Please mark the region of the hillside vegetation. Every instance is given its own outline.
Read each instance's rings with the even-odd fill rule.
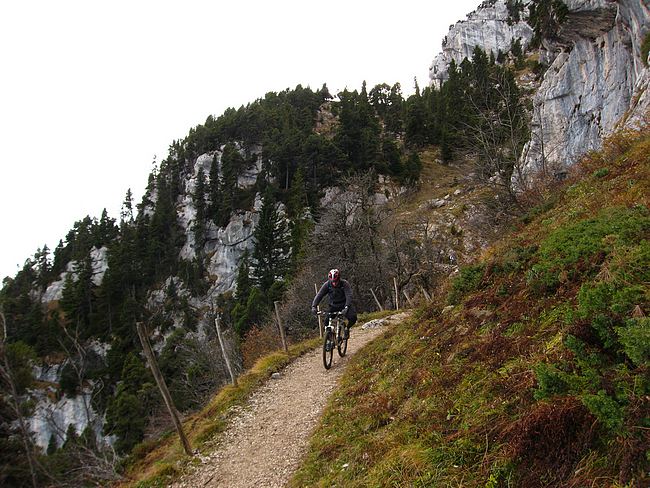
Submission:
[[[604,151],[587,155],[560,190],[547,193],[543,203],[530,211],[517,228],[441,289],[436,302],[419,309],[413,320],[395,327],[353,360],[338,392],[331,400],[305,462],[292,481],[292,486],[462,486],[466,487],[527,486],[647,486],[650,482],[650,382],[648,371],[650,361],[650,132],[622,133],[607,140]]]

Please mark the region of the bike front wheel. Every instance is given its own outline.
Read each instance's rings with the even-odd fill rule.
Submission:
[[[333,351],[335,346],[334,335],[331,330],[326,330],[324,337],[323,350],[322,354],[323,360],[323,364],[326,369],[330,369],[332,363],[333,355]]]

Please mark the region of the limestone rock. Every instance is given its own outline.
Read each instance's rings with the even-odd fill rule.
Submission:
[[[587,151],[601,148],[602,139],[618,127],[619,120],[628,115],[631,121],[638,120],[648,108],[647,96],[642,96],[648,86],[647,69],[640,58],[640,44],[650,28],[650,10],[643,0],[624,0],[614,3],[601,0],[582,1],[572,0],[567,2],[570,12],[555,40],[544,42],[542,53],[551,63],[533,100],[532,129],[531,141],[524,150],[524,166],[527,173],[569,166]],[[634,105],[633,93],[639,94]],[[630,115],[631,104],[634,109]]]
[[[465,58],[471,59],[474,48],[478,46],[489,54],[491,51],[496,57],[499,51],[505,53],[509,51],[513,41],[520,39],[523,48],[528,45],[533,35],[533,30],[525,21],[521,20],[517,22],[510,21],[506,4],[506,0],[498,0],[493,2],[484,2],[474,11],[468,15],[466,20],[460,21],[451,27],[449,32],[443,41],[442,52],[436,56],[429,69],[429,76],[431,85],[438,87],[448,79],[448,65],[453,59],[458,66]]]
[[[73,281],[77,280],[77,274],[75,270],[77,265],[76,261],[72,261],[66,264],[66,270],[60,274],[59,279],[50,284],[40,298],[41,303],[46,304],[53,301],[61,299],[67,275],[71,273]],[[108,268],[108,249],[104,246],[100,248],[92,248],[90,252],[93,272],[92,281],[95,286],[100,286],[103,280],[105,273]]]
[[[641,57],[640,45],[650,29],[650,9],[647,0],[564,0],[569,12],[553,39],[543,39],[538,53],[540,62],[547,67],[539,86],[529,77],[523,77],[518,81],[534,91],[530,141],[524,149],[522,163],[525,175],[541,171],[559,171],[575,162],[588,151],[600,148],[604,138],[621,126],[632,127],[647,119],[650,106],[650,75]],[[443,51],[434,60],[430,69],[431,84],[438,87],[447,77],[447,66],[452,59],[458,64],[466,57],[471,58],[472,51],[477,45],[487,52],[508,51],[512,41],[520,38],[523,47],[532,39],[533,29],[523,20],[516,22],[508,21],[508,12],[505,0],[485,1],[464,20],[452,26],[443,43]]]

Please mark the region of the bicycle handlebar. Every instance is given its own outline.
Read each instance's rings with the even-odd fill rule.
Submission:
[[[337,316],[337,315],[344,316],[343,311],[330,312],[326,311],[318,311],[316,315],[324,315]]]

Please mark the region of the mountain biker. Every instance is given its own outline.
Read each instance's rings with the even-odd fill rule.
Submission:
[[[357,316],[354,308],[352,304],[352,288],[348,281],[341,278],[339,269],[331,269],[328,274],[328,280],[323,284],[313,300],[312,305],[312,313],[316,314],[318,305],[325,295],[329,295],[329,312],[334,312],[343,311],[343,315],[348,319],[348,325],[344,329],[344,337],[346,340],[349,336],[349,329],[357,322]],[[325,327],[329,324],[329,315],[326,315]]]

